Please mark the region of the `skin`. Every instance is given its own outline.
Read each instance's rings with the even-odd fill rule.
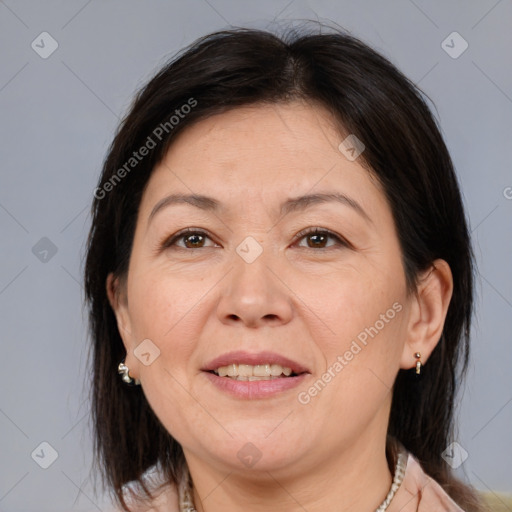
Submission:
[[[154,170],[142,198],[127,278],[120,283],[109,276],[107,290],[127,352],[126,363],[133,378],[139,378],[149,403],[167,430],[182,445],[194,483],[194,499],[198,512],[216,510],[355,511],[375,509],[387,495],[392,479],[384,454],[393,383],[400,368],[414,368],[418,351],[424,365],[440,338],[453,287],[450,269],[444,260],[435,260],[435,268],[419,276],[417,293],[407,295],[398,239],[384,192],[358,160],[350,161],[337,149],[343,139],[328,112],[318,105],[296,101],[286,104],[244,107],[198,122],[180,134],[161,163]],[[311,373],[299,387],[265,399],[244,400],[227,395],[212,385],[200,370],[206,362],[226,352],[239,349],[275,351],[306,366]],[[306,391],[344,354],[360,332],[376,323],[396,302],[403,307],[308,404],[298,402],[298,393]],[[279,207],[287,198],[319,192],[341,192],[360,204],[370,221],[347,205],[331,202],[279,216]],[[164,207],[148,222],[152,209],[162,198],[177,192],[202,194],[216,198],[224,207],[215,213],[186,204]],[[235,248],[249,235],[255,239],[264,251],[250,264],[240,257]],[[143,339],[151,339],[161,354],[147,367],[133,353]],[[160,248],[159,242],[187,227],[201,229],[210,234],[202,239],[182,236],[174,247]],[[295,234],[308,227],[331,230],[350,242],[348,247],[331,238],[317,240],[312,234],[295,240]],[[251,468],[244,465],[236,455],[250,441],[262,456]]]

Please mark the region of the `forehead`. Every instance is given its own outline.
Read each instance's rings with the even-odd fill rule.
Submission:
[[[265,158],[265,149],[272,150],[271,157],[275,159],[277,150],[282,157],[294,159],[294,155],[308,155],[316,148],[325,150],[326,145],[336,149],[339,143],[340,135],[335,127],[337,121],[324,107],[318,104],[299,100],[281,104],[259,104],[235,108],[223,113],[201,120],[183,131],[173,143],[171,150],[176,158],[185,147],[194,147],[215,156],[217,161],[222,160],[226,162],[231,158],[239,158],[243,154],[258,154],[261,160]]]
[[[148,208],[170,192],[194,193],[217,197],[225,206],[237,201],[241,206],[256,202],[283,202],[281,198],[331,190],[350,194],[360,203],[365,204],[370,211],[375,203],[384,199],[377,182],[359,162],[348,160],[338,147],[346,135],[341,133],[336,121],[326,109],[319,105],[297,101],[285,104],[260,105],[238,108],[199,121],[184,130],[172,143],[166,156],[153,172],[145,193],[143,208]]]

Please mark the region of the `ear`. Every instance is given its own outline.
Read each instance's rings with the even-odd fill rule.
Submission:
[[[107,277],[106,284],[106,288],[108,299],[116,317],[118,329],[127,353],[125,362],[130,369],[130,377],[139,378],[134,374],[137,373],[138,361],[134,356],[133,352],[134,346],[134,338],[133,338],[126,291],[124,285],[120,283],[119,278],[115,278],[111,272]]]
[[[413,368],[416,364],[415,352],[421,353],[420,362],[425,364],[441,337],[448,308],[453,292],[453,279],[450,267],[447,262],[441,259],[437,259],[433,263],[432,267],[422,274],[419,279],[417,292],[412,300],[407,330],[407,337],[400,363],[400,368],[405,369]]]

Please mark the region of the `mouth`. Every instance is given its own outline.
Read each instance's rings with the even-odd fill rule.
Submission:
[[[276,353],[268,351],[253,353],[242,351],[234,351],[222,355],[212,360],[205,365],[201,370],[212,373],[218,376],[231,378],[239,380],[272,380],[272,378],[284,378],[297,376],[306,373],[310,373],[306,367],[291,359]]]
[[[311,373],[308,368],[291,359],[272,352],[247,353],[242,350],[225,354],[214,359],[205,365],[202,369],[203,373],[216,388],[238,398],[247,399],[253,399],[270,397],[296,387]]]
[[[296,373],[289,367],[284,367],[279,364],[275,364],[267,363],[254,365],[237,363],[232,363],[232,364],[221,366],[208,372],[221,377],[226,377],[234,380],[243,381],[262,381],[278,379],[291,377],[295,377],[306,372]]]

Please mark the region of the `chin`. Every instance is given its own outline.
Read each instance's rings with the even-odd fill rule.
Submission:
[[[243,436],[234,435],[234,439],[229,438],[223,443],[213,439],[211,446],[217,446],[213,456],[224,465],[228,466],[232,472],[248,471],[254,474],[261,472],[268,476],[268,472],[274,472],[296,464],[303,456],[305,447],[303,440],[295,439],[286,433],[279,435],[275,432],[267,436],[276,426],[275,421],[270,428],[265,430],[255,429],[251,433],[251,429],[246,429]]]

